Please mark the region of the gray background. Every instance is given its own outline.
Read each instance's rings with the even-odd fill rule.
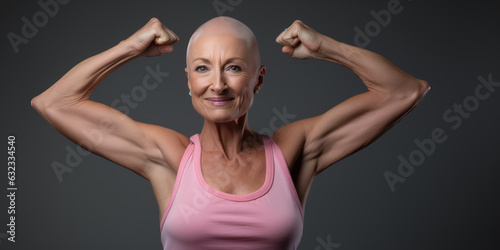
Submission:
[[[499,227],[498,182],[500,123],[497,108],[500,103],[500,87],[482,102],[455,131],[443,118],[444,112],[474,93],[478,76],[500,81],[498,43],[499,5],[494,1],[444,2],[416,0],[402,0],[403,12],[392,15],[391,22],[374,37],[366,48],[384,56],[409,73],[430,83],[433,89],[411,114],[369,147],[337,163],[315,178],[306,207],[304,234],[299,249],[326,249],[320,242],[341,243],[339,249],[493,249],[498,243]],[[114,163],[95,155],[84,156],[79,164],[59,182],[51,166],[55,162],[65,163],[67,148],[76,149],[76,145],[54,130],[30,105],[30,99],[48,88],[77,63],[109,48],[129,36],[155,15],[180,37],[172,53],[157,58],[141,58],[125,65],[107,78],[94,92],[90,98],[108,105],[122,94],[127,94],[142,81],[146,66],[160,64],[160,68],[171,74],[129,114],[135,120],[169,127],[188,136],[201,131],[202,120],[192,107],[184,73],[186,48],[189,37],[198,25],[218,15],[211,1],[72,1],[59,7],[59,12],[15,53],[7,38],[9,31],[21,35],[22,17],[30,19],[42,8],[34,1],[2,1],[1,16],[2,123],[1,128],[4,144],[10,134],[16,135],[17,159],[16,244],[4,239],[8,221],[6,192],[7,182],[6,157],[0,173],[0,249],[161,249],[157,206],[148,182]],[[249,26],[257,36],[267,72],[263,88],[259,93],[250,112],[250,125],[256,131],[272,127],[268,124],[275,115],[273,108],[295,114],[297,120],[321,114],[342,101],[366,90],[359,78],[348,69],[328,62],[313,60],[295,60],[281,53],[281,47],[274,42],[275,37],[296,19],[300,19],[319,32],[343,42],[354,44],[354,27],[364,28],[373,18],[369,11],[387,9],[388,0],[354,1],[244,1],[223,14],[235,17]],[[397,174],[398,154],[408,159],[409,154],[418,148],[413,141],[429,138],[434,128],[442,128],[448,136],[403,183],[397,183],[395,193],[391,191],[383,175],[386,170]]]

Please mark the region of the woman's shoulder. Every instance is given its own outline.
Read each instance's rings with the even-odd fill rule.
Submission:
[[[190,143],[190,138],[183,134],[177,131],[164,127],[157,125],[150,125],[147,129],[146,133],[149,133],[151,137],[155,139],[155,147],[157,148],[152,150],[160,150],[162,159],[158,159],[164,162],[166,166],[172,168],[176,173],[183,155]]]
[[[270,138],[274,141],[280,149],[284,157],[287,164],[290,168],[295,164],[295,160],[303,150],[305,142],[305,134],[304,128],[301,124],[299,120],[285,125],[276,130]]]

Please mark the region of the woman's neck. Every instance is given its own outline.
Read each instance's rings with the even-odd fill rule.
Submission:
[[[250,148],[255,148],[262,143],[259,134],[249,128],[247,117],[247,113],[236,120],[228,122],[213,122],[205,119],[203,128],[200,134],[200,142],[203,150],[222,154],[226,159],[231,160],[240,152]]]

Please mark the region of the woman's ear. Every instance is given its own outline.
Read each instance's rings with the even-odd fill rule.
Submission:
[[[259,69],[259,72],[256,84],[253,92],[257,94],[262,87],[264,81],[264,77],[266,72],[266,68],[263,64]]]

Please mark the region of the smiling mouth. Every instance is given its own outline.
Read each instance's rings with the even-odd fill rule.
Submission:
[[[234,98],[228,97],[216,97],[214,98],[206,98],[206,100],[210,102],[212,104],[216,106],[221,106],[226,104],[234,100]]]
[[[229,97],[213,97],[209,98],[206,98],[207,100],[212,101],[223,101],[232,100],[235,98]]]

